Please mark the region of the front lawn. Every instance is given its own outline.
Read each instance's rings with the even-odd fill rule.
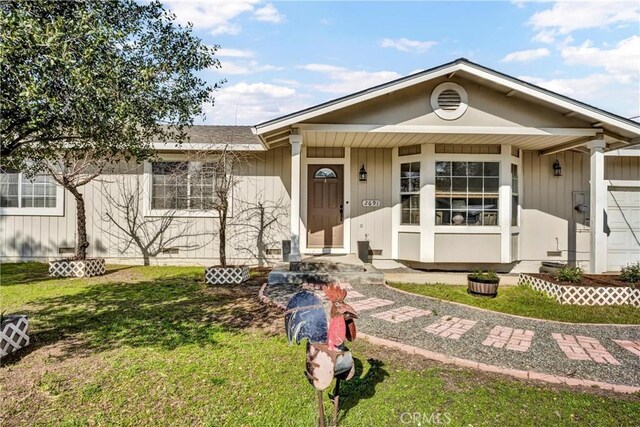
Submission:
[[[497,298],[489,298],[477,297],[467,294],[467,285],[419,284],[392,283],[391,286],[400,290],[445,300],[457,302],[494,311],[527,317],[576,323],[640,324],[640,308],[628,305],[620,306],[589,306],[563,305],[543,293],[524,286],[500,286]]]
[[[315,424],[316,397],[303,375],[305,346],[287,346],[282,327],[282,312],[259,303],[257,292],[264,275],[255,275],[249,284],[235,287],[205,287],[202,267],[135,267],[109,266],[107,276],[88,279],[48,279],[44,265],[31,263],[0,265],[2,311],[27,313],[31,319],[33,344],[25,353],[9,359],[0,369],[0,425],[182,425],[239,426],[310,426]],[[441,365],[427,360],[357,341],[353,346],[358,375],[342,389],[340,426],[424,425],[436,419],[446,425],[505,425],[530,426],[567,424],[606,425],[633,425],[640,417],[640,397],[518,381],[514,379]],[[330,405],[326,399],[326,413],[330,415]]]

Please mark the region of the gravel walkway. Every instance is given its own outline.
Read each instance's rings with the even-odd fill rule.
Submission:
[[[523,318],[479,309],[435,299],[405,293],[383,286],[354,286],[346,299],[358,312],[357,328],[359,332],[417,347],[445,355],[502,367],[553,375],[636,387],[640,386],[640,325],[598,325],[572,324]],[[264,291],[265,297],[286,305],[292,295],[302,289],[299,285],[268,285]]]

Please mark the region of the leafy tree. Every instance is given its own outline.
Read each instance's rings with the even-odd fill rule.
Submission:
[[[207,46],[192,34],[192,27],[176,25],[174,16],[158,2],[139,4],[132,0],[80,1],[11,0],[0,2],[0,39],[1,95],[0,129],[2,166],[23,170],[29,175],[48,173],[75,197],[77,204],[77,258],[86,259],[87,242],[84,201],[80,189],[115,162],[143,159],[150,154],[153,141],[182,141],[186,139],[185,129],[202,110],[202,102],[212,102],[211,94],[220,84],[209,86],[197,75],[197,71],[221,65],[214,55],[219,46]]]

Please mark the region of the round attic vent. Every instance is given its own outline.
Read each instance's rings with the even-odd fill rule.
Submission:
[[[454,120],[462,116],[468,107],[467,100],[467,92],[459,85],[451,82],[447,82],[439,85],[435,88],[431,96],[431,105],[435,113],[441,118],[447,120]]]

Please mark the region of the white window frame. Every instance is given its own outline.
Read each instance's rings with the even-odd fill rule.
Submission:
[[[56,189],[56,207],[0,207],[0,216],[64,216],[64,188],[58,184],[54,182]],[[23,172],[19,172],[18,185],[18,195],[19,203],[21,203],[22,193],[22,183],[25,178]]]
[[[217,211],[210,209],[153,209],[151,204],[152,186],[152,162],[145,161],[143,167],[143,215],[146,217],[160,217],[170,215],[179,218],[219,218]],[[158,162],[191,162],[180,155],[170,154],[168,155],[163,155],[161,159],[158,159]],[[229,218],[233,217],[233,188],[229,196]]]

